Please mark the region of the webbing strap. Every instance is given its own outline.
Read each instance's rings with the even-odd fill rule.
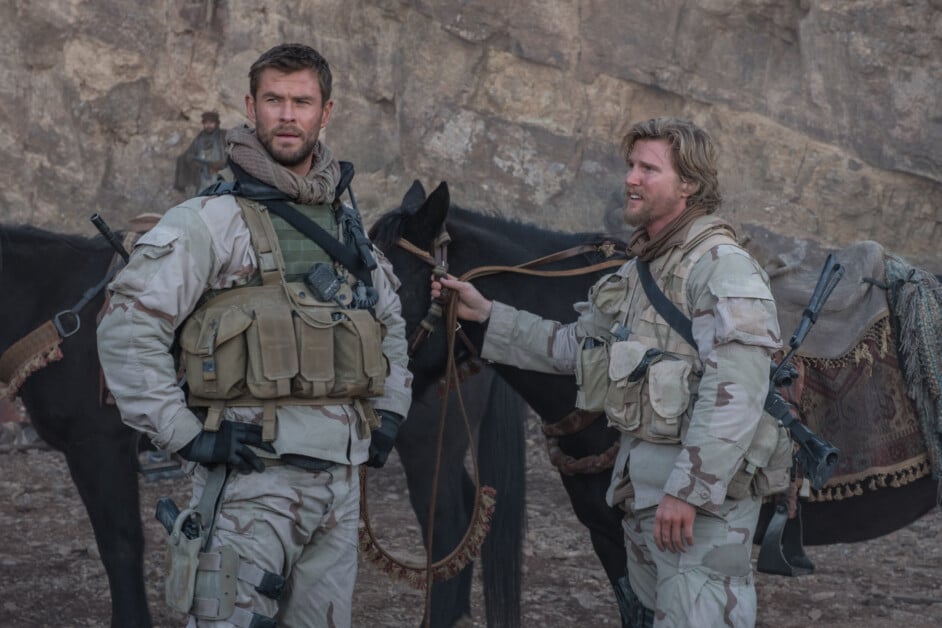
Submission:
[[[211,543],[212,533],[221,495],[228,473],[227,465],[218,464],[212,467],[208,467],[207,477],[200,500],[196,508],[201,518],[206,537],[202,550],[205,552],[209,550]]]
[[[277,628],[277,622],[273,618],[261,615],[240,607],[236,607],[231,615],[224,620],[239,628]],[[212,598],[195,598],[191,609],[191,613],[197,616],[207,616],[212,617],[217,615],[220,605],[219,600]]]
[[[651,274],[647,263],[637,258],[636,266],[642,287],[647,297],[655,309],[683,339],[696,349],[697,345],[692,334],[692,321],[680,311],[673,302],[669,300],[657,285]]]
[[[254,564],[240,558],[237,574],[237,578],[252,585],[261,593],[272,599],[279,599],[283,592],[286,582],[285,578],[279,574],[265,570]],[[198,555],[198,571],[220,571],[223,567],[223,558],[221,552],[203,552]]]

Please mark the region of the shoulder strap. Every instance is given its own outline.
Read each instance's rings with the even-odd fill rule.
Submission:
[[[359,279],[368,285],[372,285],[372,280],[369,272],[364,265],[359,255],[350,249],[344,246],[321,227],[284,201],[272,200],[260,200],[270,211],[283,219],[300,232],[318,244],[332,257],[342,264]]]
[[[681,312],[674,303],[669,300],[653,279],[647,263],[638,259],[636,265],[640,281],[645,294],[656,310],[681,337],[697,350],[697,346],[693,337],[691,320]]]
[[[220,182],[203,192],[210,195],[231,194],[247,198],[263,204],[268,210],[282,218],[298,231],[316,243],[333,258],[345,266],[351,273],[368,286],[372,286],[371,267],[375,268],[375,260],[371,265],[372,257],[367,257],[363,252],[363,243],[355,241],[356,251],[352,250],[344,245],[318,225],[288,203],[287,198],[281,191],[257,180],[240,167],[230,157],[228,164],[235,177],[235,182]],[[349,188],[354,172],[353,164],[341,161],[341,179],[337,187],[337,195]]]

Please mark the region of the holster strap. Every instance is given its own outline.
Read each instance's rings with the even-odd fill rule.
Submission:
[[[248,561],[240,560],[237,575],[238,579],[253,585],[258,592],[272,599],[278,600],[283,593],[287,580],[279,574],[267,571]],[[199,554],[198,571],[219,571],[222,567],[222,555],[218,552],[207,552]]]
[[[242,608],[236,607],[226,621],[240,628],[277,628],[277,623],[275,619],[270,617],[264,616]],[[190,612],[196,616],[214,616],[218,610],[219,601],[215,599],[203,598],[195,598]]]

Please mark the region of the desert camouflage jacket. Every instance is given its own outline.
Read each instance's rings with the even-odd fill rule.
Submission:
[[[175,331],[191,314],[206,291],[244,286],[255,276],[257,266],[249,232],[235,197],[227,196],[193,198],[169,210],[162,220],[137,242],[128,265],[109,286],[111,303],[98,328],[99,355],[107,383],[127,424],[148,434],[157,446],[177,450],[191,440],[203,429],[200,421],[187,405],[183,391],[178,384],[171,349]],[[282,406],[277,409],[277,437],[272,443],[278,454],[300,454],[347,464],[359,464],[367,460],[370,437],[353,405]],[[377,319],[387,328],[382,347],[390,366],[382,396],[371,399],[374,407],[407,416],[411,401],[411,376],[409,372],[404,322],[396,289],[399,283],[388,261],[377,251],[378,268],[372,272],[372,283],[380,295],[374,309]],[[226,407],[222,418],[236,421],[261,423],[261,408]]]
[[[629,332],[628,338],[661,350],[689,364],[691,375],[690,405],[679,426],[676,442],[654,442],[638,430],[627,430],[624,422],[609,420],[624,433],[613,473],[613,487],[625,485],[630,480],[636,510],[656,505],[666,493],[708,510],[719,510],[726,498],[726,486],[738,469],[753,438],[767,393],[771,353],[781,345],[775,306],[764,270],[733,240],[731,232],[712,216],[705,216],[692,223],[685,244],[672,249],[650,263],[650,271],[663,293],[692,320],[695,350],[654,310],[639,282],[635,260],[631,260],[614,273],[602,278],[590,290],[588,300],[574,305],[580,316],[576,322],[563,326],[495,301],[481,357],[523,368],[555,373],[575,373],[583,338],[592,336],[614,343],[610,330],[617,325]],[[707,242],[707,249],[691,254],[693,241]],[[609,501],[621,503],[610,490]]]

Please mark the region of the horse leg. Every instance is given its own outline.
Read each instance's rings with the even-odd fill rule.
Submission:
[[[525,491],[526,487],[525,451],[526,445],[525,430],[528,408],[524,402],[501,377],[494,377],[489,390],[487,405],[482,417],[478,448],[482,483],[496,489],[496,507],[481,554],[484,596],[486,605],[487,625],[492,628],[518,627],[521,621],[521,591],[523,556],[523,539],[526,515]]]
[[[591,542],[614,591],[623,626],[633,625],[626,618],[625,598],[627,583],[626,572],[627,558],[622,527],[623,514],[621,509],[609,507],[604,500],[612,476],[607,472],[593,474],[571,475],[560,475],[578,520],[589,530]]]
[[[144,540],[140,516],[135,433],[127,428],[119,433],[89,437],[68,443],[64,451],[71,475],[90,518],[103,564],[108,576],[112,602],[111,627],[150,627],[151,623],[144,584],[143,554]]]
[[[423,543],[427,543],[430,505],[432,493],[432,480],[438,436],[441,405],[433,386],[422,398],[414,400],[412,408],[398,435],[396,446],[406,475],[410,501],[421,527]],[[455,421],[449,420],[442,453],[435,512],[432,559],[437,560],[448,554],[460,541],[470,519],[470,510],[473,499],[473,486],[462,464],[455,463],[463,460],[468,444],[463,428]],[[434,583],[432,589],[430,627],[449,628],[463,617],[470,616],[470,593],[474,566],[469,564],[454,578]],[[452,419],[455,411],[451,410],[449,414]]]

